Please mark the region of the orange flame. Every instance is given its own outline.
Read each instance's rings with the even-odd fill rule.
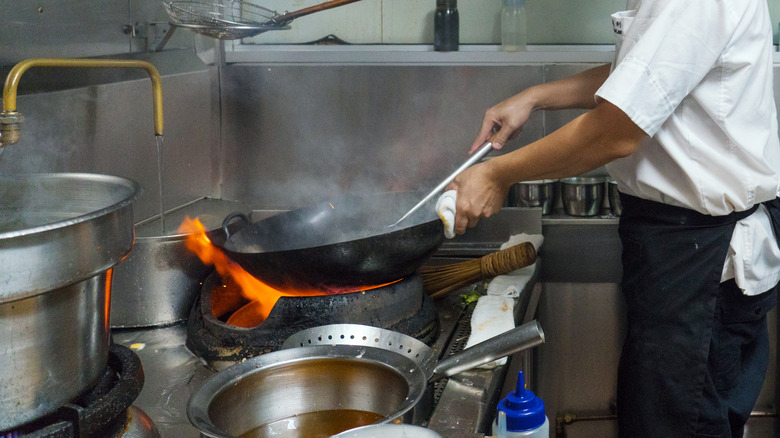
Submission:
[[[179,228],[179,232],[187,234],[186,247],[197,255],[204,264],[214,266],[219,275],[225,278],[230,277],[239,287],[242,295],[254,303],[252,307],[262,320],[266,318],[278,299],[282,296],[292,296],[293,294],[285,293],[277,290],[257,279],[231,260],[211,242],[202,223],[197,219],[186,218]],[[321,295],[323,292],[303,292],[295,295]]]
[[[179,228],[179,232],[186,235],[186,247],[197,255],[204,264],[214,266],[218,274],[224,279],[230,279],[238,288],[241,295],[251,302],[237,311],[226,321],[230,324],[246,327],[253,327],[265,320],[280,297],[285,296],[308,296],[325,295],[329,292],[321,291],[297,291],[290,293],[280,291],[264,283],[246,271],[235,262],[228,258],[219,248],[215,246],[207,236],[205,227],[197,218],[193,220],[187,217]],[[391,283],[348,290],[344,290],[342,293],[373,289],[395,283]]]

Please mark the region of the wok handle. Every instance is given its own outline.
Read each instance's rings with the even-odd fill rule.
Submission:
[[[455,179],[460,173],[486,156],[493,148],[492,138],[482,144],[478,150],[465,162],[440,183],[421,200],[394,223],[389,227],[393,227],[397,225],[412,214],[445,189],[447,185]]]
[[[345,5],[359,1],[360,0],[332,0],[327,2],[319,4],[292,12],[288,12],[276,18],[273,20],[281,23],[286,23],[295,19],[317,12]]]
[[[235,212],[230,214],[223,220],[222,224],[222,228],[225,233],[226,238],[230,238],[231,234],[229,228],[229,226],[233,220],[237,218],[241,220],[244,224],[239,230],[245,227],[250,224],[250,220],[244,213],[240,212]]]
[[[432,380],[448,377],[464,371],[469,370],[526,349],[539,345],[545,341],[542,329],[538,322],[534,320],[484,341],[447,358],[439,362],[434,370]]]

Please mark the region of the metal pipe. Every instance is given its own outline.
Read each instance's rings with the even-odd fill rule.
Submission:
[[[153,96],[154,126],[156,136],[163,136],[163,119],[161,78],[158,71],[152,64],[145,61],[137,60],[111,59],[76,59],[54,58],[35,58],[22,61],[15,65],[9,73],[6,79],[3,90],[3,110],[0,114],[0,148],[15,143],[19,140],[21,124],[24,118],[17,111],[17,89],[22,74],[32,67],[90,67],[113,68],[140,68],[145,70],[152,82]]]
[[[566,438],[566,433],[565,426],[576,422],[597,421],[613,421],[617,420],[617,416],[613,414],[601,415],[588,415],[564,414],[557,417],[555,422],[556,424],[554,438]]]

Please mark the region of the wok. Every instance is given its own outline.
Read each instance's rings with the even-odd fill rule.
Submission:
[[[420,199],[420,194],[409,192],[365,195],[352,195],[283,213],[252,223],[244,217],[244,226],[230,234],[223,244],[215,242],[232,260],[261,281],[281,291],[319,291],[333,293],[353,291],[364,287],[392,282],[412,274],[431,256],[444,240],[442,224],[435,211],[434,204],[419,210],[397,226],[389,227],[397,218],[399,213],[407,210]],[[223,224],[234,228],[241,224],[233,223],[235,216],[230,214]]]

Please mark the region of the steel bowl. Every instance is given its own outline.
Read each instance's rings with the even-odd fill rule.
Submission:
[[[607,185],[608,199],[612,213],[617,216],[620,216],[622,213],[622,205],[620,199],[617,182],[611,178],[607,180]]]
[[[569,215],[582,217],[595,216],[600,213],[604,201],[605,191],[605,177],[575,177],[573,178],[565,178],[560,180],[562,199],[565,212]]]
[[[545,215],[552,213],[556,200],[556,184],[558,180],[552,179],[520,182],[512,185],[510,189],[509,200],[509,207],[542,208],[542,214]]]
[[[241,436],[252,433],[266,432],[264,436],[273,434],[275,430],[295,427],[302,437],[328,437],[354,428],[376,423],[390,423],[392,414],[410,412],[422,398],[427,384],[424,372],[412,359],[382,349],[350,345],[321,345],[281,350],[255,357],[225,369],[208,380],[191,396],[187,410],[190,421],[205,436],[222,438]]]

